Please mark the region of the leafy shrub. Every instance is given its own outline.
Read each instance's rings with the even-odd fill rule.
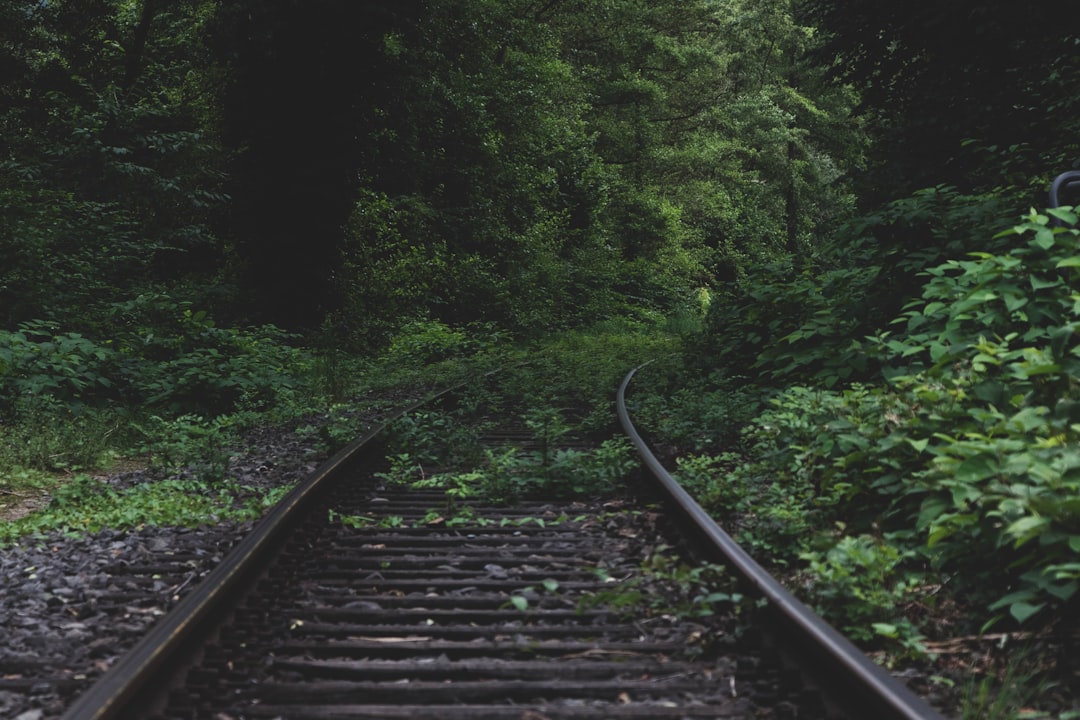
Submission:
[[[768,483],[763,479],[771,469],[766,463],[753,461],[740,453],[722,453],[718,455],[698,454],[683,455],[676,458],[676,476],[682,486],[716,517],[738,523],[743,530],[744,539],[753,532],[755,524],[753,518],[760,517],[760,513],[753,513],[746,517],[736,518],[741,509],[748,508],[761,499],[762,487]],[[776,548],[781,556],[789,555],[792,548]],[[775,558],[761,558],[767,561]],[[768,508],[766,512],[777,508]]]
[[[671,447],[680,452],[701,453],[719,448],[737,452],[741,428],[752,419],[761,404],[759,389],[749,386],[744,377],[723,375],[714,371],[705,380],[687,378],[688,372],[669,361],[648,366],[636,375],[628,403],[631,414],[642,430],[647,429],[651,441],[658,447]]]
[[[865,377],[871,369],[852,341],[865,328],[872,327],[878,318],[875,305],[868,301],[879,271],[877,266],[846,267],[818,259],[802,261],[784,260],[755,267],[743,281],[726,289],[711,305],[707,321],[708,333],[703,349],[721,366],[738,373],[751,366],[764,379],[780,382],[805,381],[820,376],[828,386]]]
[[[847,535],[826,551],[807,551],[800,557],[807,562],[811,580],[808,587],[809,599],[825,617],[838,624],[847,636],[856,640],[869,641],[881,636],[896,639],[903,631],[904,639],[911,643],[917,642],[918,635],[909,621],[896,619],[902,616],[901,607],[908,595],[921,579],[916,574],[900,572],[904,560],[914,557],[914,551],[900,549],[896,543],[867,535]]]
[[[224,479],[229,460],[228,443],[235,437],[234,426],[238,424],[239,418],[232,416],[220,416],[208,419],[197,415],[183,415],[170,419],[154,416],[132,422],[133,427],[143,434],[144,442],[140,449],[148,456],[152,464],[174,472],[187,465],[195,475],[206,481],[218,481]]]
[[[886,323],[921,285],[920,273],[945,261],[962,256],[968,248],[1001,249],[1005,244],[1001,239],[986,241],[1002,211],[1002,199],[992,196],[965,196],[948,186],[926,189],[847,222],[812,255],[763,262],[747,268],[745,276],[722,290],[711,304],[700,351],[709,355],[714,365],[736,374],[751,366],[756,377],[779,386],[798,382],[833,387],[839,384],[873,379],[880,367],[877,354],[869,353],[858,339]]]
[[[113,342],[128,360],[124,380],[138,400],[177,413],[199,413],[218,414],[232,411],[242,404],[249,409],[267,408],[296,389],[296,375],[311,363],[306,354],[288,344],[293,337],[271,325],[252,328],[219,328],[205,311],[194,310],[188,302],[176,301],[164,295],[146,295],[113,307],[115,325],[119,330]]]
[[[621,439],[611,439],[590,450],[567,448],[528,451],[512,446],[496,450],[486,448],[476,469],[465,472],[441,473],[412,482],[414,488],[444,488],[451,503],[473,497],[482,497],[485,501],[510,502],[526,496],[561,497],[576,497],[602,495],[612,492],[638,465],[634,452],[629,443]],[[409,456],[396,456],[397,472],[388,474],[387,478],[413,475],[416,464]]]
[[[1043,214],[1032,212],[986,248],[963,259],[948,259],[927,271],[921,298],[906,305],[891,327],[866,340],[862,347],[886,373],[887,381],[829,389],[795,384],[777,393],[744,428],[734,451],[719,456],[714,449],[680,461],[679,473],[689,478],[705,506],[734,524],[740,539],[773,562],[798,555],[810,564],[813,597],[856,629],[909,643],[916,638],[914,628],[898,615],[911,578],[933,569],[951,593],[986,609],[981,621],[1050,622],[1068,616],[1080,600],[1080,327],[1080,240],[1076,215],[1066,207]],[[861,572],[883,576],[883,596],[859,586]],[[813,528],[832,528],[837,521],[847,522],[846,536]],[[820,372],[808,377],[797,371],[787,377],[828,381]]]
[[[991,609],[1006,609],[1020,623],[1042,610],[1073,601],[1080,586],[1080,416],[1077,393],[1080,380],[1080,293],[1074,290],[1080,270],[1080,240],[1074,212],[1063,209],[1031,214],[1005,234],[1016,243],[1007,254],[976,253],[970,260],[951,261],[931,270],[922,300],[910,305],[899,322],[908,330],[899,337],[880,334],[877,345],[897,366],[910,371],[894,379],[894,385],[909,396],[913,412],[910,420],[922,434],[911,442],[921,453],[923,464],[903,501],[908,508],[918,498],[917,527],[925,533],[941,569],[964,571],[974,564],[976,580],[987,582],[997,597]],[[1053,227],[1051,215],[1064,224]]]
[[[606,434],[615,426],[614,391],[629,370],[647,361],[665,357],[678,351],[681,346],[679,339],[656,329],[631,323],[608,324],[590,330],[567,331],[549,340],[524,363],[510,367],[493,378],[506,396],[518,399],[522,411],[529,407],[559,407],[567,423],[586,433]]]
[[[390,428],[390,439],[388,443],[392,453],[407,455],[413,464],[448,464],[470,459],[479,455],[479,440],[476,428],[468,424],[460,417],[453,413],[440,410],[425,410],[421,409],[407,414],[396,420]]]
[[[38,322],[24,322],[15,332],[0,330],[0,413],[12,416],[21,401],[31,398],[51,398],[71,408],[79,407],[97,395],[108,394],[117,382],[116,371],[118,356],[114,349],[98,344],[78,333],[60,333],[54,323]]]
[[[0,423],[0,466],[7,468],[35,468],[52,471],[73,472],[98,467],[110,457],[117,442],[126,440],[128,436],[123,416],[113,411],[84,408],[75,412],[46,396],[34,400],[27,398],[21,399],[9,421]]]
[[[392,361],[404,363],[425,365],[464,353],[470,344],[468,336],[463,330],[452,328],[438,320],[427,320],[408,323],[392,336],[387,353]]]
[[[819,527],[844,518],[855,538],[883,533],[899,550],[897,570],[907,561],[928,559],[954,592],[986,607],[991,622],[1007,612],[1016,622],[1063,615],[1080,597],[1080,357],[1080,293],[1074,287],[1080,279],[1080,241],[1073,212],[1064,209],[1045,214],[1033,212],[1006,234],[1012,246],[1005,254],[982,252],[929,269],[922,299],[908,304],[891,331],[878,333],[867,346],[890,375],[888,384],[833,390],[792,387],[778,394],[744,431],[744,443],[752,459],[735,467],[725,485],[709,484],[701,494],[719,512],[722,503],[743,503],[750,543],[771,545],[789,538],[789,551],[802,542],[817,571],[838,577],[839,547],[849,565],[856,540],[797,535],[800,520],[812,516]],[[779,534],[763,519],[795,523]],[[1051,216],[1065,224],[1054,228]]]
[[[265,409],[296,389],[296,376],[310,362],[305,354],[287,344],[291,336],[269,325],[258,328],[217,328],[207,314],[159,294],[113,305],[109,335],[92,339],[76,332],[63,332],[55,323],[25,322],[14,332],[0,330],[0,411],[11,416],[19,402],[49,398],[74,411],[86,405],[148,405],[173,413],[225,413],[240,407]]]

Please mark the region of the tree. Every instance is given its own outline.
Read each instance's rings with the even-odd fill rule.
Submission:
[[[208,42],[225,70],[226,87],[221,110],[224,142],[233,152],[229,162],[231,209],[221,231],[236,240],[240,266],[238,270],[248,315],[297,329],[317,327],[335,301],[332,283],[345,225],[362,177],[369,171],[373,110],[397,92],[401,71],[382,53],[384,37],[408,32],[420,13],[419,2],[322,0],[312,2],[231,0],[222,4],[215,15]]]
[[[218,182],[217,150],[208,131],[213,95],[205,66],[200,66],[199,31],[210,6],[208,1],[125,3],[103,1],[91,2],[8,3],[4,63],[10,70],[0,90],[6,102],[0,113],[0,227],[0,255],[4,259],[0,282],[6,327],[30,319],[59,319],[73,327],[93,326],[105,306],[163,283],[175,286],[192,272],[211,277],[223,252],[207,225],[223,199]]]
[[[1080,146],[1080,31],[1063,17],[1059,5],[1048,2],[935,2],[883,3],[872,1],[800,0],[800,11],[827,30],[827,41],[818,52],[819,62],[832,66],[834,76],[857,87],[863,99],[862,110],[875,129],[875,162],[865,179],[867,202],[899,198],[917,189],[940,184],[954,185],[970,193],[1011,186],[1022,190],[1021,209],[1026,208],[1054,175],[1075,164]]]
[[[528,2],[460,0],[435,6],[407,33],[391,33],[384,40],[382,61],[393,69],[395,90],[372,107],[362,174],[363,189],[352,214],[339,284],[348,300],[346,315],[354,326],[364,324],[378,336],[403,319],[430,316],[448,322],[497,321],[518,329],[544,327],[579,316],[589,299],[578,296],[582,277],[597,267],[584,248],[595,247],[594,212],[603,200],[590,139],[581,118],[585,102],[575,69],[557,56],[552,28],[533,22]]]

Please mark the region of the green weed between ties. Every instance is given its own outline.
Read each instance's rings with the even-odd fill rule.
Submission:
[[[506,503],[531,495],[542,495],[546,497],[575,497],[612,492],[620,481],[639,465],[628,442],[621,439],[611,439],[592,450],[564,449],[525,451],[515,447],[485,450],[482,464],[471,471],[440,473],[412,481],[411,486],[418,489],[443,488],[450,508],[473,497],[482,497],[485,501]],[[417,469],[406,455],[409,464],[400,464],[384,476],[392,479],[411,474]]]

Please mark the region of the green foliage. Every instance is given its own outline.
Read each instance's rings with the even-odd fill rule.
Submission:
[[[234,428],[242,418],[235,416],[220,416],[209,420],[195,415],[184,415],[169,420],[158,416],[149,416],[145,421],[132,423],[134,427],[144,438],[142,450],[154,465],[174,472],[187,466],[201,479],[209,482],[223,480],[227,470],[230,451],[227,444],[235,438]]]
[[[610,494],[638,466],[633,450],[625,440],[611,438],[592,450],[574,449],[547,449],[527,451],[513,446],[497,450],[485,449],[483,459],[476,468],[465,472],[438,473],[412,482],[414,488],[444,488],[451,507],[471,497],[481,498],[486,502],[512,502],[524,497],[578,497]]]
[[[81,475],[55,487],[50,505],[46,509],[0,526],[0,543],[7,543],[29,534],[53,531],[73,533],[95,532],[103,528],[127,529],[145,525],[165,525],[194,526],[226,520],[249,520],[255,518],[280,496],[280,491],[253,493],[231,481],[216,482],[174,479],[145,483],[120,490],[99,479]],[[237,497],[246,496],[246,500],[238,502]]]
[[[478,428],[468,423],[468,419],[450,411],[421,409],[404,415],[392,424],[388,444],[391,455],[400,459],[400,465],[446,465],[465,461],[479,454],[479,443]]]
[[[522,413],[531,408],[557,408],[565,422],[579,431],[606,436],[611,428],[615,427],[614,392],[628,370],[644,362],[677,352],[681,346],[680,340],[656,326],[625,321],[612,321],[584,330],[563,332],[548,338],[536,347],[528,362],[509,367],[492,378],[497,388],[520,405],[519,409]]]
[[[105,464],[115,452],[116,447],[130,436],[123,415],[107,410],[86,410],[73,411],[46,397],[34,401],[26,398],[5,421],[0,420],[0,466],[8,469],[25,468],[67,472],[88,470]]]
[[[942,182],[1001,192],[1002,188],[1021,187],[1043,194],[1047,175],[1071,166],[1077,156],[1078,32],[1071,23],[1061,23],[1057,7],[1048,4],[978,3],[925,4],[914,15],[909,7],[870,0],[803,0],[796,5],[807,21],[819,25],[824,42],[815,59],[831,67],[838,80],[857,89],[863,100],[862,112],[875,138],[870,171],[863,180],[865,190],[887,199]]]
[[[640,427],[647,430],[649,440],[662,456],[671,451],[697,453],[715,452],[719,449],[735,452],[739,450],[739,432],[761,407],[761,397],[758,388],[748,385],[746,377],[711,370],[711,359],[702,359],[693,352],[656,355],[636,373],[627,397],[628,409]],[[685,340],[692,348],[699,347],[692,336]]]
[[[894,367],[920,370],[893,378],[894,386],[920,405],[911,421],[921,426],[922,436],[913,442],[925,463],[907,500],[919,500],[918,524],[943,567],[954,567],[972,557],[996,555],[1009,568],[1004,578],[998,575],[996,608],[1006,608],[1021,623],[1043,609],[1067,603],[1080,587],[1080,507],[1077,502],[1080,492],[1073,469],[1080,466],[1073,408],[1080,368],[1073,336],[1079,297],[1073,288],[1075,257],[1080,249],[1076,228],[1051,226],[1048,216],[1033,212],[1007,234],[1017,242],[1007,254],[980,253],[967,260],[950,262],[931,270],[922,300],[912,304],[898,321],[907,332],[898,337],[883,333],[877,339],[879,349],[892,357]],[[1077,216],[1065,209],[1050,212],[1073,226]]]
[[[675,474],[681,484],[715,515],[719,517],[729,515],[750,496],[751,490],[741,478],[736,478],[735,472],[746,460],[744,456],[736,453],[724,453],[716,456],[705,454],[689,454],[681,455],[676,458],[677,468]]]
[[[901,550],[889,538],[881,539],[866,535],[846,535],[826,551],[807,551],[800,558],[807,562],[810,578],[809,597],[824,617],[837,623],[848,637],[865,642],[880,636],[902,640],[909,648],[916,649],[920,637],[910,621],[902,617],[902,606],[922,578],[899,570],[903,561],[914,557],[915,552]]]
[[[373,517],[358,515],[343,515],[331,509],[328,515],[328,520],[333,523],[339,523],[346,527],[357,529],[362,529],[372,527],[376,527],[385,529],[401,527],[404,519],[400,516],[389,516],[381,518],[377,520]]]
[[[700,351],[712,355],[712,364],[741,375],[751,366],[762,385],[807,382],[829,386],[872,379],[881,369],[876,357],[859,339],[877,330],[898,314],[905,302],[920,291],[925,269],[962,257],[969,247],[988,252],[1005,249],[1007,241],[999,238],[988,242],[985,238],[998,228],[1004,203],[998,196],[963,196],[954,188],[942,186],[923,190],[872,212],[863,213],[840,224],[832,238],[819,242],[812,253],[755,263],[733,284],[721,289],[709,307],[706,336],[699,340]]]
[[[508,334],[499,329],[494,323],[470,323],[463,327],[452,327],[436,320],[408,322],[391,334],[389,344],[380,361],[388,366],[422,367],[454,359],[476,358],[484,355],[497,355],[509,338]]]
[[[40,322],[22,323],[17,332],[0,331],[0,397],[5,401],[7,413],[11,413],[18,399],[29,397],[49,397],[73,407],[80,405],[82,396],[106,393],[115,383],[115,372],[111,372],[117,361],[116,353],[110,348],[100,346],[78,333],[56,333],[54,324]]]
[[[650,585],[658,583],[668,590],[665,596],[675,599],[675,605],[665,606],[658,604],[658,593],[654,590],[649,593],[652,597],[652,607],[663,612],[685,618],[714,616],[718,607],[729,609],[739,604],[744,597],[735,590],[733,580],[724,566],[711,563],[699,563],[689,564],[672,556],[670,548],[662,544],[642,563],[643,581]]]
[[[1073,211],[1064,209],[1032,214],[999,238],[999,252],[981,252],[928,269],[922,298],[908,304],[890,329],[868,339],[865,348],[887,372],[888,383],[829,390],[795,386],[780,391],[744,429],[741,448],[748,458],[688,457],[681,462],[702,500],[715,512],[733,518],[748,545],[788,557],[801,552],[818,581],[812,592],[819,602],[869,639],[871,627],[880,635],[908,642],[915,636],[897,611],[913,579],[928,569],[949,579],[949,591],[986,609],[980,621],[1049,622],[1074,605],[1080,585],[1080,521],[1076,397],[1080,365],[1075,332],[1080,298],[1074,288],[1080,240]],[[847,523],[847,537],[811,532],[839,521]]]
[[[431,318],[452,326],[479,319],[496,321],[521,336],[607,318],[671,312],[731,269],[814,246],[818,234],[851,211],[846,174],[861,158],[863,138],[849,114],[855,98],[804,62],[805,51],[816,43],[813,31],[795,22],[789,4],[677,0],[638,4],[597,0],[538,9],[524,0],[456,0],[416,16],[414,27],[387,30],[371,48],[381,85],[362,101],[350,144],[363,139],[363,163],[336,274],[342,305],[332,322],[358,344],[384,340],[402,320]]]
[[[866,376],[870,368],[852,339],[860,329],[872,326],[877,314],[869,299],[879,271],[875,266],[847,266],[825,262],[786,260],[775,263],[755,265],[738,285],[727,287],[711,304],[707,324],[709,334],[705,341],[705,349],[716,357],[717,364],[743,373],[748,365],[765,381],[818,377],[828,386]]]
[[[57,324],[40,321],[22,323],[16,332],[0,330],[0,412],[12,416],[23,404],[47,398],[74,412],[87,405],[99,406],[120,403],[173,412],[227,412],[242,407],[256,410],[282,401],[296,386],[296,377],[309,361],[304,354],[286,344],[290,337],[272,326],[246,329],[216,327],[205,311],[193,311],[189,303],[177,302],[165,296],[153,295],[109,307],[110,333],[93,339],[76,332],[61,332]]]
[[[5,328],[36,319],[61,319],[81,330],[82,321],[93,322],[100,309],[147,289],[167,287],[194,276],[212,282],[223,254],[207,226],[225,198],[219,187],[220,150],[206,129],[207,105],[215,96],[199,47],[206,2],[145,3],[138,13],[123,3],[107,2],[81,8],[72,3],[24,4],[4,28],[5,71],[0,92],[5,101],[0,112],[0,259],[0,322]],[[198,273],[188,260],[193,255],[203,261]]]
[[[1042,676],[1047,663],[1054,663],[1055,659],[1039,657],[1038,650],[1024,647],[1015,649],[1010,647],[1003,668],[1000,672],[981,677],[973,676],[962,690],[961,709],[963,720],[1021,720],[1025,718],[1055,720],[1076,720],[1080,715],[1080,710],[1075,709],[1057,714],[1051,714],[1034,709],[1054,690],[1054,683],[1048,681]]]
[[[343,310],[336,320],[355,338],[381,340],[399,320],[431,317],[453,325],[482,319],[529,331],[559,323],[561,314],[580,317],[573,294],[596,264],[583,265],[579,249],[597,243],[585,234],[602,199],[603,168],[597,162],[581,115],[587,104],[574,68],[556,56],[552,25],[533,22],[525,2],[454,0],[420,15],[412,32],[393,35],[376,61],[387,63],[390,91],[370,104],[368,117],[363,118],[367,160],[341,252]]]
[[[618,611],[628,617],[671,615],[685,619],[712,617],[720,609],[736,611],[744,597],[733,588],[733,579],[723,566],[707,563],[688,564],[673,557],[669,546],[661,545],[641,562],[641,574],[617,582],[604,567],[595,568],[595,572],[600,579],[618,586],[611,589],[589,593],[578,604],[584,609],[601,606]]]

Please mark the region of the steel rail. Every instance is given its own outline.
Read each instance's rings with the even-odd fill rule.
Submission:
[[[179,668],[172,664],[186,659],[207,629],[220,620],[234,598],[242,594],[262,570],[264,560],[284,541],[303,515],[338,473],[360,460],[370,441],[400,417],[460,387],[456,385],[437,392],[394,411],[380,423],[340,450],[285,496],[263,517],[255,527],[191,593],[186,596],[84,693],[77,698],[61,716],[62,720],[106,720],[137,717],[146,714],[147,707],[139,707],[149,696],[158,694],[162,683]]]
[[[628,372],[619,388],[616,399],[619,421],[668,501],[688,522],[692,531],[703,543],[705,552],[733,569],[766,599],[776,619],[782,644],[787,645],[792,643],[815,681],[831,690],[831,698],[853,716],[889,720],[944,720],[944,716],[873,662],[846,638],[793,595],[763,568],[717,524],[662,465],[633,425],[626,406],[625,394],[632,378],[643,365]]]
[[[1080,189],[1080,171],[1073,170],[1062,173],[1055,178],[1052,183],[1049,192],[1049,207],[1054,208],[1058,208],[1061,204],[1060,197],[1063,191],[1071,191]]]

